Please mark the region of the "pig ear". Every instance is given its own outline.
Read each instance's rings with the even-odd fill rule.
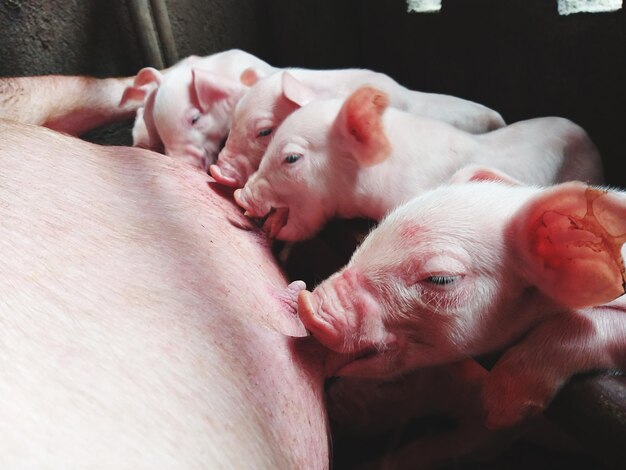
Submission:
[[[134,80],[133,85],[126,88],[120,101],[120,106],[122,106],[129,101],[144,101],[148,93],[159,86],[162,79],[162,75],[158,70],[151,67],[145,67],[139,71]]]
[[[153,83],[157,85],[161,83],[162,78],[162,74],[156,69],[151,67],[145,67],[139,71],[135,78],[134,84],[137,86],[141,86]]]
[[[282,75],[281,79],[283,96],[295,104],[301,107],[316,99],[316,95],[313,89],[309,87],[297,79],[291,74],[285,71]]]
[[[579,182],[568,182],[546,189],[523,206],[514,218],[512,236],[529,280],[547,295],[566,307],[578,308],[603,304],[625,294],[625,276],[621,248],[626,239],[626,197],[621,192],[596,189]]]
[[[449,183],[455,184],[471,182],[486,181],[492,181],[511,186],[518,186],[523,184],[520,181],[499,170],[493,168],[477,166],[478,165],[468,165],[455,172],[450,178]]]
[[[372,166],[388,158],[391,153],[391,145],[385,134],[382,121],[382,116],[389,103],[387,94],[382,91],[370,86],[362,86],[347,98],[338,115],[337,123],[342,133],[347,140],[351,153],[361,166]]]
[[[196,92],[201,111],[206,112],[210,109],[215,102],[234,98],[237,100],[241,97],[247,88],[242,84],[236,81],[227,79],[218,74],[200,69],[192,69],[193,85]]]

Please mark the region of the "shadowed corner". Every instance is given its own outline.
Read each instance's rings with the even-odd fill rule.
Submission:
[[[612,469],[626,468],[626,454],[623,450],[626,439],[626,375],[622,374],[610,375],[603,374],[599,375],[593,372],[578,375],[568,382],[555,398],[545,413],[547,417],[579,441],[584,443]]]
[[[300,365],[305,370],[309,370],[313,373],[311,377],[316,377],[324,380],[326,376],[325,371],[325,362],[330,351],[320,343],[312,336],[309,333],[307,336],[293,337],[289,337],[289,347],[294,357],[294,361]]]

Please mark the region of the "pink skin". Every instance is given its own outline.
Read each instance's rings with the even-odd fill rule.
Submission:
[[[242,189],[235,192],[235,200],[253,217],[263,218],[269,214],[266,224],[270,235],[282,240],[296,241],[312,237],[331,217],[348,218],[362,217],[379,220],[392,209],[425,191],[444,183],[456,172],[462,168],[472,171],[481,166],[494,168],[525,183],[542,185],[579,178],[594,183],[602,182],[602,168],[598,153],[588,136],[580,127],[568,120],[552,117],[522,121],[483,135],[471,135],[439,121],[417,117],[387,106],[386,95],[372,87],[363,87],[345,100],[335,99],[315,101],[292,113],[277,130],[269,145],[258,169]]]
[[[299,298],[299,315],[308,330],[324,345],[339,353],[351,353],[355,359],[350,364],[340,363],[336,375],[375,377],[390,377],[415,368],[440,364],[505,348],[523,338],[515,347],[508,350],[490,373],[484,397],[490,427],[507,427],[544,408],[564,382],[576,372],[626,367],[626,301],[623,296],[625,276],[620,248],[626,239],[626,193],[596,189],[579,182],[564,183],[547,189],[512,184],[510,180],[501,181],[498,174],[482,170],[468,179],[477,181],[443,186],[416,198],[392,212],[369,234],[345,268],[325,281],[312,292],[302,291]]]
[[[205,57],[191,56],[162,72],[149,68],[143,69],[137,76],[136,85],[127,90],[126,99],[147,100],[152,94],[154,102],[151,110],[147,105],[137,119],[133,131],[134,145],[157,150],[160,143],[167,155],[182,159],[193,166],[206,171],[211,163],[215,161],[221,145],[229,131],[235,105],[252,84],[276,70],[270,65],[254,56],[238,49],[233,49]]]
[[[170,158],[143,149],[94,145],[44,128],[0,119],[0,220],[0,280],[0,393],[0,427],[3,467],[64,468],[329,468],[328,431],[323,396],[323,351],[307,337],[295,313],[295,296],[305,286],[297,282],[289,285],[273,258],[267,238],[252,226],[230,199],[213,190],[210,177]],[[83,106],[62,111],[60,98],[73,105],[77,80],[59,79],[53,104],[54,120],[39,112],[47,102],[31,112],[32,98],[51,83],[47,78],[13,82],[22,92],[4,100],[3,116],[35,124],[51,122],[74,133],[83,130],[75,113],[85,112]],[[79,96],[88,103],[107,90],[111,82],[93,80],[94,90]],[[101,107],[117,108],[121,92]]]
[[[118,105],[126,89],[133,81],[133,77],[98,79],[92,77],[76,76],[47,75],[35,77],[1,78],[0,95],[3,99],[0,109],[0,118],[43,126],[77,136],[96,127],[131,117],[139,107],[139,103],[129,102]]]
[[[218,182],[233,187],[241,188],[257,168],[273,134],[289,114],[314,100],[335,97],[346,97],[363,85],[374,86],[388,94],[390,105],[416,115],[440,120],[472,133],[482,133],[504,126],[504,121],[498,113],[479,104],[451,96],[416,92],[403,87],[385,74],[362,69],[314,70],[295,68],[290,68],[261,80],[252,87],[241,100],[235,110],[232,128],[216,164],[211,167],[211,173]]]
[[[148,93],[143,106],[137,110],[134,124],[132,132],[133,140],[133,146],[152,150],[161,153],[165,153],[164,147],[154,122],[154,105],[156,94],[156,88]]]
[[[322,389],[324,351],[304,337],[304,328],[293,315],[302,283],[287,284],[268,250],[269,243],[231,203],[206,187],[209,178],[177,162],[140,149],[95,146],[40,129],[0,122],[3,144],[0,150],[3,171],[0,177],[0,213],[7,224],[1,225],[0,245],[8,247],[0,265],[3,274],[1,320],[0,388],[6,400],[0,402],[0,429],[6,449],[2,460],[7,466],[100,467],[104,454],[107,467],[144,467],[148,458],[152,468],[207,467],[328,468],[328,433]],[[504,437],[476,427],[476,389],[485,373],[454,366],[412,376],[391,391],[387,382],[379,384],[384,392],[381,403],[361,389],[344,397],[336,395],[337,381],[331,393],[333,416],[342,418],[341,425],[372,432],[445,405],[461,417],[460,428],[449,437],[411,444],[384,461],[434,463],[451,456],[461,456],[483,444],[492,445]],[[117,106],[124,81],[89,79],[85,77],[37,77],[0,81],[0,90],[18,90],[0,111],[4,118],[46,125],[74,134],[83,133],[87,120],[94,126],[125,116]],[[351,423],[352,417],[335,413],[372,400],[381,405],[370,421]],[[33,179],[33,168],[50,167],[45,176]],[[449,391],[464,387],[460,400]],[[415,400],[415,392],[437,399]],[[46,93],[52,83],[58,93]]]

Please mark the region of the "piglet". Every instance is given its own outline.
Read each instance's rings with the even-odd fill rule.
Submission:
[[[134,145],[164,152],[168,155],[186,160],[205,171],[215,159],[230,128],[234,107],[249,87],[259,79],[277,70],[254,55],[238,49],[232,49],[204,57],[190,56],[162,72],[150,67],[140,70],[133,85],[127,88],[121,103],[125,103],[129,100],[141,100],[145,105],[137,114],[133,131]]]
[[[483,394],[489,428],[508,427],[544,409],[561,386],[575,373],[600,369],[626,368],[626,307],[623,244],[626,239],[626,193],[573,181],[547,187],[521,185],[485,169],[463,176],[466,182],[451,183],[429,191],[394,210],[367,236],[344,268],[317,286],[312,293],[303,290],[299,297],[299,315],[308,330],[325,346],[341,354],[353,354],[353,361],[339,365],[336,376],[391,377],[419,367],[430,366],[506,349],[489,374]]]
[[[290,68],[262,79],[249,90],[236,107],[231,131],[215,165],[211,167],[211,174],[219,183],[240,188],[257,168],[272,135],[289,114],[313,100],[347,96],[363,85],[375,86],[387,94],[390,105],[414,114],[440,120],[472,133],[482,133],[504,126],[504,121],[499,113],[477,103],[447,95],[420,92],[407,89],[385,74],[363,69],[314,70],[297,68]]]
[[[251,217],[267,218],[264,225],[271,236],[284,240],[297,241],[311,237],[331,218],[368,218],[378,221],[391,210],[422,192],[445,182],[462,167],[490,166],[524,183],[541,185],[575,179],[596,183],[602,182],[602,166],[597,150],[583,129],[566,119],[554,117],[539,118],[515,123],[487,134],[473,135],[440,121],[416,116],[389,106],[388,94],[371,87],[362,87],[347,98],[315,101],[291,114],[277,130],[266,151],[259,168],[242,189],[235,192],[235,198]]]

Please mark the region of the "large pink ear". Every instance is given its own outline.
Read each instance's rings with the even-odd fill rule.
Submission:
[[[193,85],[197,95],[201,111],[206,113],[212,106],[214,102],[233,99],[237,101],[241,98],[247,89],[247,87],[237,81],[228,79],[218,74],[208,71],[200,69],[192,69]]]
[[[363,166],[372,166],[385,160],[391,153],[391,145],[384,131],[382,120],[382,116],[389,103],[388,95],[382,91],[370,86],[363,86],[358,89],[347,98],[340,111],[337,122],[342,132],[348,140],[351,151],[356,160]]]
[[[497,169],[475,165],[467,165],[454,173],[449,179],[449,183],[454,184],[483,181],[492,181],[511,186],[518,186],[523,184],[520,181]]]
[[[283,96],[295,104],[301,107],[316,99],[316,94],[314,90],[302,82],[297,79],[291,74],[286,71],[282,73],[281,80]]]
[[[132,86],[126,88],[120,101],[120,106],[122,106],[129,101],[139,101],[143,102],[148,94],[149,93],[160,85],[162,79],[162,75],[158,70],[151,67],[145,67],[139,71],[135,78]]]
[[[529,280],[547,295],[563,305],[572,308],[578,308],[604,304],[624,294],[626,279],[621,248],[626,239],[626,193],[597,189],[578,182],[570,182],[554,186],[543,191],[524,206],[516,216],[512,228],[512,235]]]

